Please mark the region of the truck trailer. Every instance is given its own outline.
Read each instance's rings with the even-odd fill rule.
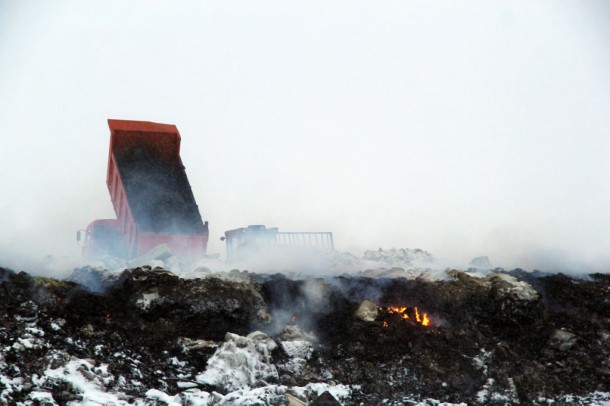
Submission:
[[[269,253],[291,253],[301,249],[334,250],[333,236],[332,232],[280,232],[277,227],[267,227],[264,225],[248,225],[250,226],[225,231],[225,235],[220,239],[226,242],[226,247],[227,261],[234,262],[250,259],[259,255],[265,255]]]
[[[100,259],[106,256],[131,259],[139,256],[162,244],[167,245],[174,254],[186,259],[197,259],[206,255],[209,234],[207,221],[203,222],[180,156],[180,135],[175,125],[149,122],[109,119],[110,141],[106,182],[117,219],[94,220],[85,231],[83,246],[83,256],[92,259]],[[80,231],[77,236],[80,241],[83,237]]]

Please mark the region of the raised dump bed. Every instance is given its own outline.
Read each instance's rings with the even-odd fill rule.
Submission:
[[[112,120],[108,121],[110,129],[110,143],[107,176],[107,184],[117,219],[93,221],[88,227],[83,252],[85,256],[93,258],[108,255],[127,258],[133,258],[143,254],[160,244],[165,244],[176,254],[182,257],[194,259],[207,254],[208,224],[202,220],[180,156],[180,135],[175,125],[138,121]]]

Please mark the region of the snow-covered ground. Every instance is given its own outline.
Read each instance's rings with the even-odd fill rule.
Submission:
[[[327,391],[342,404],[350,404],[350,394],[360,388],[333,382],[311,382],[304,386],[292,386],[270,383],[277,380],[278,368],[270,361],[270,354],[279,344],[262,332],[254,332],[245,337],[229,333],[208,362],[206,367],[193,380],[178,381],[179,393],[169,393],[155,388],[139,390],[143,396],[134,396],[131,389],[141,383],[112,373],[112,366],[97,357],[95,349],[88,359],[76,358],[64,351],[52,349],[45,340],[45,333],[35,322],[29,322],[23,337],[16,337],[12,346],[6,346],[0,349],[0,403],[14,406],[94,405],[117,406],[137,405],[200,406],[225,405],[286,405],[289,398],[296,398],[305,403]],[[45,369],[29,377],[19,376],[19,367],[6,361],[6,357],[13,357],[21,351],[48,350],[44,360]],[[610,392],[597,391],[586,396],[563,396],[551,399],[540,396],[535,405],[580,404],[610,406]],[[290,339],[278,341],[290,358],[287,363],[296,366],[312,355],[312,344],[304,338],[308,336],[297,332]],[[492,403],[519,404],[516,391],[497,390],[493,377],[489,378],[477,395],[478,403],[483,405]],[[414,397],[415,398],[389,399],[383,404],[392,405],[422,405],[450,406],[455,404]],[[481,351],[480,355],[471,360],[476,367],[485,370],[489,352]],[[56,399],[53,395],[53,388],[59,388],[70,394],[71,400]],[[224,392],[204,389],[210,387],[220,388]],[[20,394],[27,394],[24,400],[16,401]],[[53,328],[61,328],[56,322]],[[185,362],[174,359],[176,363]]]
[[[51,349],[44,339],[44,333],[32,322],[25,337],[17,337],[13,346],[2,348],[0,354],[0,403],[19,406],[42,405],[48,406],[64,404],[61,399],[54,399],[52,388],[63,387],[74,399],[68,401],[67,405],[98,405],[113,406],[165,404],[169,406],[254,405],[284,405],[288,395],[305,402],[327,391],[339,401],[346,401],[355,388],[337,383],[310,383],[304,386],[290,386],[268,383],[269,379],[277,381],[278,370],[270,361],[270,352],[279,345],[263,332],[254,332],[245,337],[228,332],[224,342],[209,360],[206,369],[197,375],[194,381],[183,380],[177,383],[180,393],[170,394],[158,389],[143,390],[145,396],[133,396],[130,389],[141,384],[133,381],[128,382],[124,376],[113,375],[111,366],[95,356],[95,350],[89,359],[76,358],[64,351]],[[23,351],[44,348],[50,351],[44,361],[45,369],[29,378],[17,377],[20,367],[5,362],[5,357]],[[300,358],[310,356],[311,343],[301,342],[281,342],[289,351],[295,364],[299,364]],[[224,392],[202,390],[203,387],[217,387]],[[27,399],[22,401],[15,400],[21,393],[27,393]]]

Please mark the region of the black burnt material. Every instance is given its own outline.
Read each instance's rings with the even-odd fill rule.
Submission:
[[[610,288],[608,278],[598,277],[589,281],[557,275],[543,277],[536,283],[538,298],[526,299],[506,289],[508,284],[499,279],[486,287],[465,274],[457,273],[455,279],[447,281],[392,279],[338,278],[329,281],[330,308],[312,311],[304,305],[307,301],[302,287],[304,282],[276,276],[263,283],[265,296],[272,308],[290,309],[305,321],[303,328],[312,328],[320,339],[318,351],[325,365],[333,365],[334,378],[339,382],[362,385],[363,393],[361,400],[365,403],[412,393],[427,393],[436,399],[458,402],[477,398],[477,393],[491,378],[495,386],[507,388],[504,401],[531,402],[539,396],[552,397],[562,393],[580,393],[605,390],[610,384],[609,304]],[[426,328],[412,319],[403,321],[397,316],[366,322],[353,317],[359,302],[369,297],[381,306],[416,306],[430,315],[433,324]],[[576,343],[563,346],[559,342],[562,330],[575,335]]]
[[[503,277],[476,278],[455,270],[443,281],[341,277],[295,280],[282,275],[239,274],[243,277],[229,280],[210,276],[200,279],[182,279],[164,269],[146,267],[127,270],[110,280],[94,269],[87,270],[105,282],[106,291],[98,294],[77,283],[37,277],[0,268],[0,347],[11,347],[33,322],[42,330],[49,346],[8,352],[3,362],[17,366],[25,381],[44,370],[54,357],[69,355],[108,363],[112,374],[142,383],[121,391],[141,398],[148,389],[156,388],[172,395],[180,391],[175,377],[188,381],[203,371],[215,347],[202,344],[209,340],[221,342],[227,331],[243,335],[258,329],[266,332],[279,342],[284,325],[295,325],[315,336],[313,354],[297,375],[278,366],[289,359],[280,345],[272,354],[272,360],[282,372],[281,384],[305,386],[310,381],[359,385],[348,404],[380,404],[385,399],[399,405],[402,398],[429,398],[447,402],[475,404],[532,404],[542,397],[556,399],[564,395],[583,395],[610,389],[610,277],[599,274],[581,280],[562,275],[535,276],[518,270],[510,274],[517,279],[508,280]],[[368,322],[354,315],[365,298],[381,306],[408,306],[409,319],[383,313]],[[55,399],[68,403],[75,395],[60,386],[51,389]],[[430,327],[413,320],[415,306],[430,317]],[[11,395],[14,402],[27,400],[27,391]],[[334,403],[332,398],[320,396],[318,404]],[[187,362],[181,365],[170,360],[176,357]]]
[[[120,172],[121,177],[133,216],[141,231],[146,232],[180,234],[198,234],[204,232],[204,226],[185,171],[179,159],[170,161],[162,158],[153,145],[142,144],[132,148],[117,149],[114,153]]]

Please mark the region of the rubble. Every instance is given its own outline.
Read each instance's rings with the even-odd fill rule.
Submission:
[[[397,267],[406,268],[415,267],[432,264],[434,261],[434,257],[428,252],[421,249],[397,249],[393,248],[388,250],[384,250],[380,248],[378,251],[371,250],[365,251],[363,258],[364,261],[370,261],[390,267]]]
[[[186,280],[163,268],[143,267],[113,271],[91,267],[76,269],[68,281],[37,277],[0,268],[0,404],[24,405],[106,404],[119,405],[217,405],[430,404],[610,404],[610,276],[596,273],[580,280],[563,275],[545,275],[517,270],[508,272],[497,270],[482,276],[455,270],[446,271],[444,279],[392,277],[369,278],[357,272],[336,277],[291,279],[281,274],[255,274],[237,270],[229,273],[201,271]]]

